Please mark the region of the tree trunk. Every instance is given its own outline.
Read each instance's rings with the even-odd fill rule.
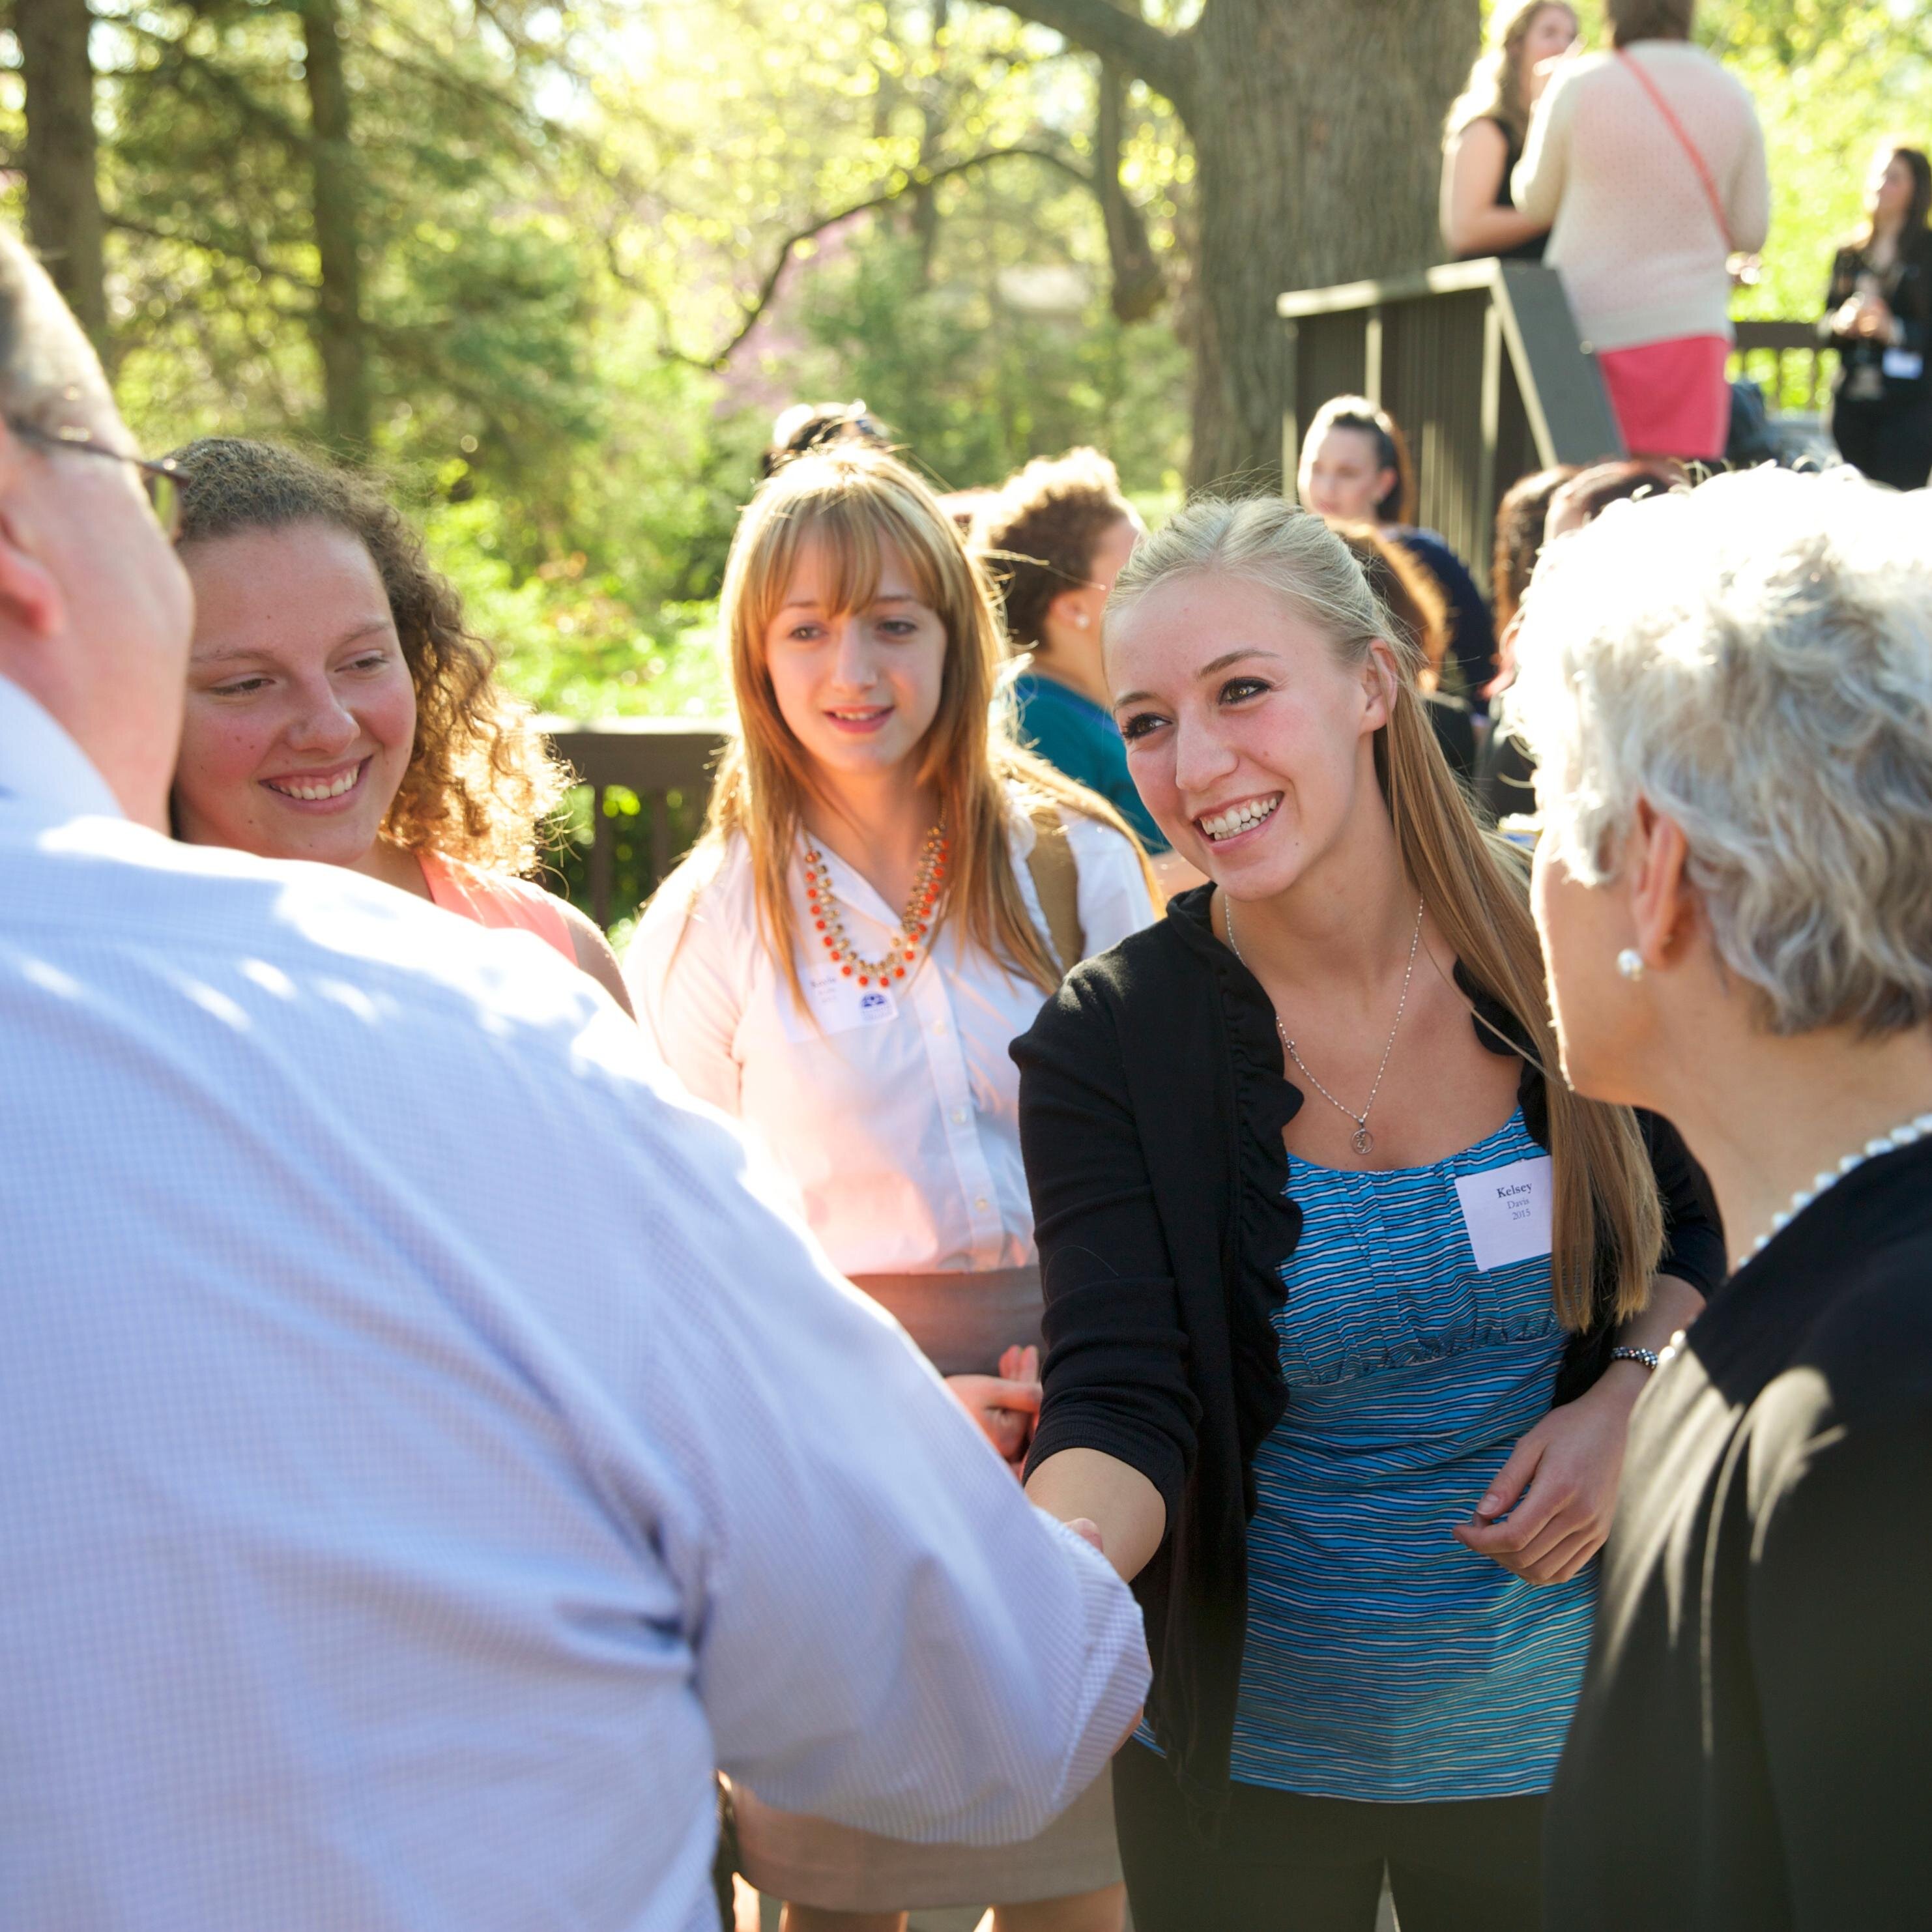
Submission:
[[[58,290],[105,361],[109,346],[104,265],[104,220],[98,188],[92,70],[88,43],[92,18],[86,0],[23,0],[14,10],[25,96],[24,168],[27,180],[27,220],[29,238]]]
[[[1279,483],[1286,397],[1284,334],[1274,306],[1278,292],[1419,269],[1440,255],[1436,213],[1441,122],[1480,46],[1480,0],[1208,0],[1197,24],[1183,34],[1166,34],[1105,0],[1003,0],[1003,4],[1128,67],[1174,101],[1196,150],[1198,244],[1192,268],[1193,441],[1190,468],[1193,482]]]
[[[362,304],[358,175],[351,143],[350,103],[344,70],[338,0],[298,0],[305,42],[304,62],[312,128],[313,220],[321,285],[312,326],[324,379],[326,431],[330,441],[346,456],[360,456],[368,448],[373,416],[367,337]]]
[[[1278,292],[1415,270],[1440,257],[1436,211],[1442,119],[1480,44],[1476,0],[1210,0],[1195,32],[1197,106],[1188,124],[1196,153],[1200,242],[1193,292],[1197,305],[1191,476],[1197,485],[1233,479],[1279,483],[1286,393],[1285,334],[1274,307]]]
[[[1094,160],[1096,189],[1108,244],[1111,275],[1111,305],[1118,320],[1130,324],[1151,315],[1166,297],[1167,278],[1154,254],[1145,226],[1119,178],[1124,116],[1128,76],[1118,64],[1105,60],[1100,64]]]

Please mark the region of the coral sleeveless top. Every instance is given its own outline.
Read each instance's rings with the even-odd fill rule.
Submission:
[[[572,936],[556,897],[538,886],[518,878],[489,872],[430,851],[418,854],[432,902],[437,906],[488,928],[529,931],[548,943],[574,965],[579,963]]]

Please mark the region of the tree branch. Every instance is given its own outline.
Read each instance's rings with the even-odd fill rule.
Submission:
[[[1092,190],[1094,178],[1079,166],[1049,148],[1022,144],[988,150],[960,160],[936,166],[917,166],[904,170],[894,184],[864,200],[829,214],[814,218],[784,238],[752,299],[744,306],[740,325],[720,350],[710,357],[694,356],[663,344],[658,351],[669,360],[712,371],[722,370],[756,327],[774,298],[794,249],[838,224],[892,204],[909,194],[929,188],[941,181],[1004,158],[1024,155],[1054,168]]]
[[[1185,123],[1194,118],[1196,63],[1194,45],[1190,34],[1171,34],[1107,0],[998,0],[1012,13],[1060,33],[1069,40],[1136,75],[1172,102]]]
[[[106,217],[106,225],[115,231],[182,247],[251,269],[262,280],[279,280],[312,298],[319,293],[318,284],[267,262],[257,255],[233,244],[198,235],[164,228],[117,214]]]

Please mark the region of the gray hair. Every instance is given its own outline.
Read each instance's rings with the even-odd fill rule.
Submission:
[[[1589,526],[1549,547],[1526,602],[1512,710],[1537,758],[1545,838],[1579,879],[1601,884],[1640,800],[1679,824],[1689,846],[1688,868],[1724,965],[1760,994],[1768,1025],[1781,1035],[1844,1024],[1876,1034],[1924,1024],[1932,1015],[1932,500],[1870,486],[1849,470],[1809,477],[1766,469],[1611,508]]]
[[[98,359],[42,268],[18,238],[0,227],[0,413],[52,428],[56,416],[72,423],[87,403],[104,400],[109,393]]]

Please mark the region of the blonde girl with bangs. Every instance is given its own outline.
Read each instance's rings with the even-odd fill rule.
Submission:
[[[889,454],[843,446],[796,459],[765,482],[742,514],[722,598],[740,729],[718,775],[705,838],[646,909],[626,968],[641,1021],[692,1091],[735,1116],[796,1191],[801,1210],[836,1265],[901,1320],[1010,1462],[1018,1465],[1037,1408],[1042,1292],[1018,1130],[1018,1076],[1007,1051],[1068,968],[1150,922],[1155,909],[1144,855],[1112,808],[1016,747],[994,718],[1002,639],[987,587],[932,492]],[[1004,1932],[1118,1932],[1124,1904],[1106,1779],[1038,1838],[1021,1847],[914,1846],[764,1807],[747,1790],[736,1796],[742,1870],[761,1892],[785,1899],[790,1932],[892,1932],[908,1908],[992,1905]]]
[[[1044,1508],[1093,1522],[1143,1604],[1155,1669],[1147,1725],[1113,1768],[1119,1833],[1137,1932],[1219,1925],[1370,1932],[1385,1876],[1405,1932],[1530,1932],[1540,1925],[1539,1815],[1579,1687],[1630,1409],[1663,1347],[1722,1275],[1721,1239],[1700,1174],[1664,1124],[1575,1097],[1559,1078],[1523,867],[1480,830],[1418,699],[1416,655],[1333,530],[1280,500],[1196,502],[1136,550],[1107,608],[1106,667],[1136,784],[1166,836],[1212,883],[1176,897],[1162,922],[1075,971],[1020,1042],[1022,1130],[1046,1271],[1049,1364],[1028,1486]]]

